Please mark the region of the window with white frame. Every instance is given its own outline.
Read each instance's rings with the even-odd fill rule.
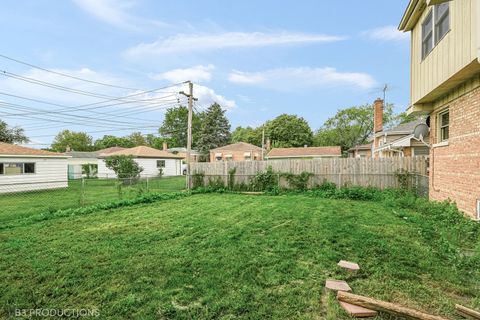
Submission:
[[[449,140],[449,111],[448,109],[446,110],[441,112],[438,116],[439,136],[439,140],[440,142]]]
[[[29,163],[0,163],[0,175],[16,175],[29,174],[33,174],[36,172],[35,163],[27,162]]]
[[[450,29],[450,16],[449,3],[448,2],[440,4],[434,6],[427,15],[422,23],[422,30],[421,34],[422,38],[422,59],[424,59],[447,33]]]

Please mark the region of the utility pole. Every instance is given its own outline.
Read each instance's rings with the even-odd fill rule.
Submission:
[[[191,156],[192,134],[192,130],[193,108],[193,101],[199,100],[193,97],[193,84],[191,81],[187,81],[189,88],[189,92],[188,94],[183,91],[179,92],[179,93],[188,97],[188,109],[187,132],[187,143],[186,162],[187,166],[186,175],[186,186],[188,190],[190,187],[190,168]]]
[[[265,160],[265,130],[263,125],[262,130],[262,161]]]

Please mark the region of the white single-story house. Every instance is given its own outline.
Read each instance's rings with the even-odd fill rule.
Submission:
[[[28,191],[51,189],[64,188],[68,188],[67,161],[69,157],[64,154],[24,147],[6,143],[0,142],[0,193],[10,193]]]
[[[143,169],[140,175],[142,178],[151,177],[158,177],[161,168],[163,172],[162,176],[175,176],[182,175],[182,161],[183,157],[176,155],[164,150],[160,150],[145,146],[140,146],[132,148],[126,149],[108,154],[100,155],[98,162],[98,178],[116,178],[116,173],[105,166],[105,158],[118,155],[126,155],[133,156],[134,159]]]
[[[80,179],[88,176],[86,172],[84,167],[88,165],[90,172],[90,177],[96,177],[98,172],[98,160],[101,155],[108,155],[108,154],[126,149],[121,147],[113,147],[91,152],[68,151],[64,154],[71,157],[67,159],[68,165],[68,179]]]

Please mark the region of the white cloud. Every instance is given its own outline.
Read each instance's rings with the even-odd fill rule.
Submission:
[[[248,73],[236,70],[234,70],[230,73],[228,78],[230,82],[241,84],[253,84],[261,82],[265,80],[265,76],[260,73]]]
[[[211,64],[204,66],[205,65],[200,65],[189,68],[180,69],[175,69],[159,74],[151,76],[152,79],[157,80],[166,80],[173,83],[177,83],[189,80],[195,82],[210,81],[212,77],[212,72],[215,67]]]
[[[128,57],[132,57],[148,55],[155,55],[179,52],[186,52],[215,50],[229,48],[252,47],[262,47],[280,45],[288,45],[308,43],[313,43],[332,42],[344,40],[344,37],[319,34],[313,34],[286,32],[274,32],[270,33],[258,32],[253,32],[249,33],[243,32],[225,32],[214,34],[180,34],[164,39],[149,43],[142,43],[129,49],[124,53]]]
[[[226,109],[233,109],[237,107],[236,102],[216,93],[213,89],[199,84],[194,84],[194,92],[193,90],[194,97],[198,99],[196,102],[199,105],[203,107],[207,107],[216,102]],[[186,84],[182,85],[179,85],[169,89],[174,93],[181,91],[188,92],[188,88]]]
[[[386,26],[380,27],[362,32],[362,35],[367,37],[373,40],[388,41],[393,41],[398,42],[405,41],[409,39],[409,33],[405,33],[400,31],[394,26]]]
[[[136,17],[129,13],[135,5],[131,1],[125,0],[73,0],[74,3],[81,9],[101,21],[119,28],[135,31],[139,31],[148,26],[152,27],[165,26],[168,24],[155,20],[145,19]]]
[[[335,87],[342,86],[355,87],[361,89],[368,89],[375,86],[376,82],[372,76],[366,73],[350,72],[341,72],[329,67],[321,68],[302,67],[300,68],[284,68],[274,69],[258,72],[244,72],[235,70],[230,73],[229,78],[230,82],[239,84],[254,85],[270,89],[285,91],[293,91],[301,89],[324,87]]]

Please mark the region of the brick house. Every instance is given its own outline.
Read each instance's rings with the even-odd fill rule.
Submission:
[[[395,127],[387,129],[383,128],[383,100],[377,99],[374,103],[374,121],[373,146],[372,150],[374,158],[393,157],[427,156],[429,155],[429,146],[428,148],[429,136],[425,137],[422,142],[414,137],[414,129],[420,124],[425,123],[425,120],[420,119],[401,124]]]
[[[477,0],[458,0],[454,1],[434,0],[410,0],[399,26],[399,30],[411,33],[411,81],[410,106],[407,112],[429,115],[430,133],[430,198],[434,200],[452,199],[470,217],[480,219],[480,65],[479,60],[480,8]]]
[[[210,162],[223,161],[240,161],[263,160],[263,155],[262,148],[248,143],[243,142],[235,143],[210,150]]]
[[[266,157],[267,160],[286,159],[309,159],[324,158],[341,157],[341,146],[325,146],[323,147],[309,147],[287,148],[274,148],[270,150]]]

